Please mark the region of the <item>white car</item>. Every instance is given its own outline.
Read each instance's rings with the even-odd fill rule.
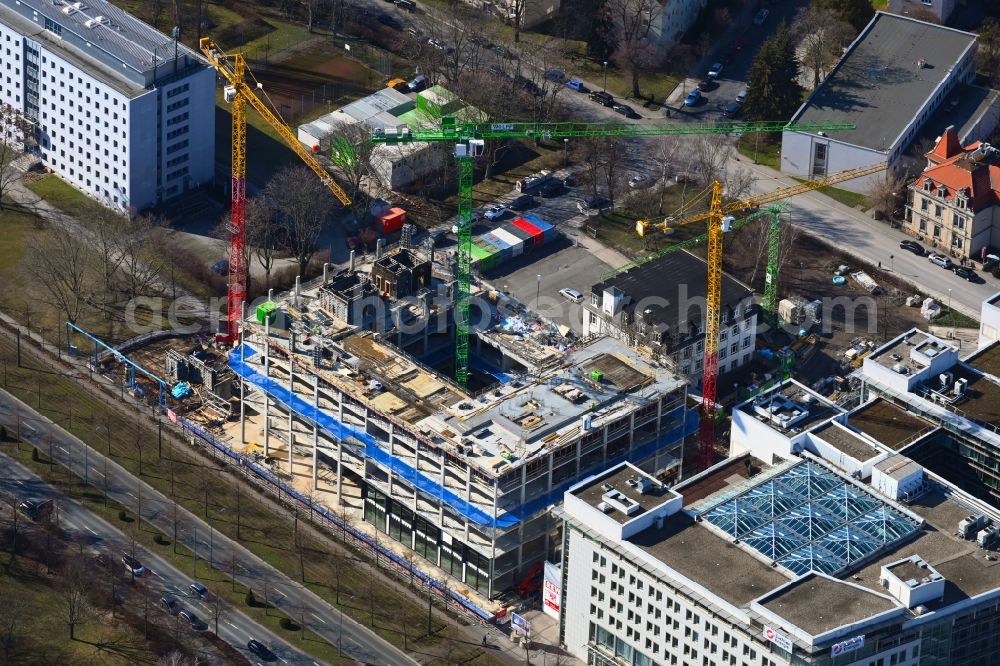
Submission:
[[[744,87],[737,95],[735,99],[737,103],[741,104],[745,103],[748,94],[748,90]]]
[[[636,174],[629,178],[628,184],[630,188],[640,188],[645,186],[649,182],[646,176],[640,174]]]
[[[484,216],[487,220],[493,221],[502,218],[508,211],[508,207],[504,205],[497,205],[489,208],[485,211]]]
[[[708,77],[714,79],[718,77],[723,69],[723,65],[721,62],[717,62],[712,65],[708,72]]]
[[[563,297],[575,303],[578,303],[583,300],[583,294],[579,291],[574,289],[568,288],[562,288],[559,292]]]

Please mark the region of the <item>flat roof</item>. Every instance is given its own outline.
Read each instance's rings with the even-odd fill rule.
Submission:
[[[887,567],[887,570],[902,581],[914,580],[919,581],[928,575],[928,570],[921,566],[911,557]]]
[[[883,366],[890,369],[902,368],[909,374],[917,374],[927,368],[927,359],[940,354],[952,351],[957,352],[957,348],[944,340],[924,331],[914,329],[907,332],[873,352],[869,358]],[[918,352],[915,359],[914,352]]]
[[[862,621],[872,616],[900,607],[895,601],[865,588],[842,581],[814,574],[808,574],[760,602],[762,606],[812,635],[817,636],[842,626]]]
[[[976,35],[942,26],[879,11],[849,48],[833,71],[810,96],[791,121],[799,123],[848,122],[856,124],[856,129],[836,132],[830,136],[836,141],[882,151],[893,148],[897,140],[932,96],[937,87],[950,76],[954,67],[968,50],[975,47]],[[918,68],[920,60],[926,64]]]
[[[788,381],[761,393],[746,402],[745,412],[765,424],[782,431],[787,430],[775,418],[787,417],[791,419],[789,427],[801,432],[844,411],[831,403],[826,398],[793,381]],[[760,407],[773,416],[770,418],[758,412],[754,406]]]
[[[769,465],[747,454],[738,457],[730,458],[714,467],[709,474],[700,475],[689,481],[682,483],[674,489],[683,495],[685,507],[690,507],[709,502],[721,494],[743,483],[765,470],[769,469]]]
[[[965,378],[968,382],[967,387],[962,400],[955,403],[954,409],[959,413],[985,426],[992,427],[1000,424],[1000,385],[988,376],[982,374],[964,363],[957,363],[949,369],[955,380]],[[992,355],[983,360],[983,364],[990,364],[993,360]]]
[[[982,350],[977,352],[966,359],[965,363],[985,373],[1000,377],[1000,342],[996,342]]]
[[[916,439],[916,435],[934,430],[935,426],[915,416],[880,397],[849,413],[848,424],[871,437],[876,441],[894,450],[898,450]]]
[[[960,601],[1000,587],[1000,560],[989,561],[984,558],[990,553],[979,548],[974,540],[964,540],[955,535],[959,521],[978,511],[960,504],[940,487],[935,488],[907,503],[907,508],[923,518],[926,522],[916,538],[855,572],[851,580],[876,591],[883,590],[880,581],[881,567],[917,554],[946,579],[944,600],[935,604],[928,604],[932,609]]]
[[[59,37],[50,41],[77,46],[86,61],[96,61],[111,67],[111,71],[120,70],[123,64],[139,74],[154,70],[154,54],[159,65],[172,60],[174,43],[171,38],[105,0],[85,0],[81,2],[71,2],[67,0],[0,0],[1,5],[29,21],[37,14],[58,25],[61,30]],[[178,44],[179,55],[188,55],[200,61],[202,57],[182,44]],[[43,26],[35,23],[40,32]],[[117,71],[118,77],[124,74]]]
[[[904,455],[900,454],[894,454],[875,464],[874,467],[888,476],[897,480],[906,478],[919,470],[924,469],[920,465]]]
[[[814,431],[813,435],[858,461],[863,462],[877,455],[879,451],[874,446],[846,428],[834,423],[829,423]]]
[[[735,606],[742,607],[776,587],[787,582],[788,578],[779,570],[771,567],[738,546],[727,541],[695,522],[693,517],[682,511],[667,518],[660,530],[653,526],[631,537],[629,541],[687,578],[711,591]]]
[[[984,114],[990,111],[1000,98],[1000,92],[989,88],[970,84],[959,84],[948,96],[937,111],[928,119],[921,129],[915,141],[925,140],[933,143],[948,126],[956,126],[959,139],[963,144],[969,142],[971,132],[977,129]]]
[[[598,509],[603,502],[612,510],[603,512],[621,523],[625,523],[662,504],[669,492],[665,485],[634,467],[624,464],[608,472],[597,476],[586,484],[575,489],[572,494]],[[622,511],[612,503],[606,502],[605,495],[615,491],[625,497],[627,501],[637,507],[631,514]],[[640,492],[640,487],[635,483],[642,478],[644,492]]]
[[[686,334],[689,321],[699,325],[704,319],[704,307],[707,285],[707,265],[705,260],[687,251],[673,252],[630,269],[592,286],[592,293],[601,294],[607,289],[617,286],[628,298],[625,308],[634,308],[637,303],[644,301],[643,308],[650,310],[650,315],[656,322],[668,325],[672,332]],[[723,272],[722,303],[723,312],[752,297],[753,289]],[[685,303],[687,307],[684,312],[679,311]]]

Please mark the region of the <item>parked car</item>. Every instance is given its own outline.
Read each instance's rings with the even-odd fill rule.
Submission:
[[[386,87],[391,88],[400,92],[404,92],[404,93],[409,91],[408,85],[408,81],[404,79],[400,78],[393,78],[386,83]]]
[[[635,174],[629,178],[628,182],[629,188],[640,188],[644,186],[648,183],[648,179],[645,175],[639,174]]]
[[[701,94],[699,90],[692,90],[688,94],[684,100],[684,106],[695,106],[702,98]]]
[[[563,297],[573,302],[578,303],[583,300],[583,294],[579,291],[574,289],[568,288],[562,288],[559,292]]]
[[[623,104],[616,104],[612,107],[614,111],[621,114],[628,118],[634,118],[639,117],[633,108],[627,105]]]
[[[46,499],[42,500],[36,499],[28,499],[21,502],[17,505],[18,512],[36,522],[47,519],[51,514],[54,507],[54,503],[52,499]]]
[[[708,72],[708,77],[714,79],[718,78],[720,76],[723,69],[723,63],[719,62],[715,62],[711,67]]]
[[[698,90],[706,92],[714,88],[716,85],[715,81],[705,78],[700,81],[698,85]]]
[[[164,594],[160,600],[161,604],[170,615],[177,615],[182,610],[179,603],[177,601],[171,594]]]
[[[744,88],[736,95],[735,101],[740,104],[744,104],[746,100],[748,94],[748,90]]]
[[[548,80],[558,82],[564,81],[566,77],[564,72],[558,69],[549,69],[545,74],[545,78]]]
[[[566,187],[572,187],[576,185],[576,180],[571,174],[562,179],[562,184]]]
[[[179,612],[178,616],[188,622],[191,628],[196,631],[206,631],[209,626],[193,612],[189,610],[185,609]]]
[[[400,7],[409,11],[415,11],[417,7],[416,3],[412,0],[395,0],[396,6]]]
[[[577,202],[577,207],[580,212],[590,216],[598,215],[602,209],[608,208],[610,204],[610,200],[603,196],[588,196]]]
[[[395,30],[402,30],[403,26],[401,22],[390,14],[382,13],[377,16],[378,22]]]
[[[139,560],[129,555],[125,554],[122,557],[122,562],[126,568],[128,570],[135,576],[141,576],[145,573],[145,569]]]
[[[605,91],[595,91],[590,94],[591,101],[592,100],[599,103],[606,107],[612,107],[614,104],[614,97]]]
[[[418,75],[408,83],[408,88],[410,92],[420,92],[424,90],[428,87],[429,83],[428,77],[425,75]]]
[[[563,183],[555,178],[548,181],[540,188],[539,192],[542,197],[549,198],[555,197],[561,194],[563,190]]]
[[[979,283],[984,281],[979,274],[975,272],[971,267],[961,266],[954,269],[956,275],[970,282]]]
[[[767,8],[763,8],[758,11],[753,20],[754,24],[759,26],[763,24],[767,19],[769,15],[769,11]]]
[[[984,271],[990,271],[997,266],[1000,265],[1000,256],[992,254],[987,254],[984,261],[982,267]]]
[[[224,259],[217,262],[212,266],[211,270],[215,273],[221,275],[226,275],[229,271],[229,264],[228,260]]]
[[[578,92],[585,93],[590,91],[583,83],[583,82],[576,79],[571,79],[566,81],[565,85],[570,88]]]
[[[533,195],[529,194],[521,194],[510,204],[510,209],[516,211],[522,211],[534,205],[535,201]]]
[[[247,645],[248,650],[262,659],[266,661],[273,661],[275,658],[274,654],[262,643],[255,639],[251,639]]]
[[[913,253],[921,257],[925,255],[925,249],[918,243],[912,240],[904,239],[899,244],[900,248]]]
[[[928,256],[929,261],[940,267],[949,270],[953,268],[953,265],[950,258],[944,255],[934,253],[930,253]]]
[[[502,218],[508,211],[508,207],[504,205],[495,205],[486,210],[483,215],[488,220],[493,221]]]
[[[208,595],[208,591],[205,585],[199,582],[194,582],[189,585],[189,589],[193,595],[198,597],[202,599],[207,599]]]
[[[734,101],[726,104],[726,105],[723,109],[723,113],[724,117],[729,118],[736,118],[740,113],[742,109],[742,105],[739,103]]]

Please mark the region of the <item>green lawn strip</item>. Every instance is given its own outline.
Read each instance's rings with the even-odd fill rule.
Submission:
[[[867,205],[867,197],[863,194],[850,191],[830,186],[817,189],[816,191],[826,195],[842,204],[852,208],[859,208],[864,209]],[[800,182],[806,182],[806,179],[798,178],[794,179]]]
[[[92,202],[90,198],[55,175],[50,174],[26,183],[26,187],[50,204],[64,212],[71,213]]]
[[[942,306],[942,313],[931,322],[936,326],[949,326],[957,328],[968,328],[979,329],[979,322],[972,318],[954,309],[950,309],[946,306]]]
[[[64,494],[74,499],[118,528],[128,537],[134,537],[137,543],[164,559],[181,571],[190,572],[192,579],[202,581],[213,594],[221,596],[231,606],[290,642],[311,656],[332,663],[351,663],[355,661],[338,656],[336,647],[311,631],[301,632],[301,621],[272,606],[264,608],[262,598],[264,591],[261,582],[255,592],[262,604],[250,607],[245,603],[247,588],[239,583],[234,585],[230,576],[224,572],[209,566],[206,560],[199,558],[198,564],[192,561],[194,553],[184,545],[172,543],[172,537],[144,519],[137,521],[134,511],[103,495],[58,464],[53,466],[43,451],[39,451],[39,460],[32,460],[31,445],[4,443],[6,453],[28,467]],[[282,619],[288,617],[298,628],[290,631],[281,626]],[[202,617],[211,627],[214,620],[210,617]]]
[[[781,140],[768,141],[757,134],[741,135],[737,143],[737,149],[743,156],[753,160],[756,156],[756,162],[776,170],[780,170]]]
[[[22,348],[23,368],[16,367],[13,344],[4,338],[0,342],[0,360],[5,362],[3,373],[6,389],[33,407],[40,404],[42,413],[103,453],[110,447],[112,459],[133,474],[139,476],[139,449],[142,453],[142,479],[171,498],[171,466],[173,471],[176,502],[204,520],[204,488],[209,488],[209,519],[217,531],[235,539],[236,486],[245,482],[239,479],[223,484],[221,475],[229,472],[191,460],[172,450],[165,438],[162,457],[157,454],[157,433],[139,425],[136,420],[123,418],[73,380],[47,372],[30,351]],[[373,591],[376,599],[376,631],[396,646],[403,648],[403,635],[391,626],[426,627],[426,607],[401,594],[380,576],[373,576],[368,565],[352,559],[332,555],[328,547],[304,536],[302,541],[306,554],[305,579],[315,585],[313,591],[330,603],[335,603],[334,560],[341,571],[340,582],[341,594],[365,600]],[[298,559],[292,550],[292,521],[253,498],[242,485],[240,544],[294,579],[300,578]],[[433,636],[420,638],[418,643],[428,646],[454,635],[449,625],[438,623]],[[348,614],[360,623],[370,626],[369,604],[362,602],[359,609],[346,608]],[[285,548],[271,544],[288,544]]]

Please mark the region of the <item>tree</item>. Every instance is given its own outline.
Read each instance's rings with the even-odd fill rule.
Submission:
[[[505,7],[507,19],[513,27],[513,37],[515,43],[520,43],[520,37],[521,27],[523,22],[526,5],[529,0],[505,0]]]
[[[801,12],[793,24],[793,32],[803,57],[803,64],[813,71],[813,88],[818,87],[822,78],[838,60],[844,48],[851,40],[855,33],[851,25],[845,21],[835,12],[829,9],[821,9],[811,6]]]
[[[901,210],[904,206],[907,193],[907,188],[904,177],[895,174],[891,169],[872,178],[867,193],[873,216],[877,219],[887,219],[892,225],[892,217],[896,211]]]
[[[265,188],[265,194],[271,201],[287,235],[289,247],[296,258],[300,276],[305,274],[313,255],[317,250],[317,243],[325,222],[327,213],[332,204],[331,193],[307,167],[284,167],[268,183]]]
[[[367,126],[360,123],[339,126],[337,131],[329,137],[329,155],[339,181],[346,185],[345,189],[352,202],[351,206],[357,216],[367,210],[370,198],[362,186],[365,180],[377,179],[377,174],[372,164],[373,153],[378,145],[372,142]]]
[[[265,287],[270,287],[270,278],[278,252],[286,247],[287,235],[286,230],[276,217],[274,210],[266,198],[257,196],[248,199],[245,210],[246,242],[248,249],[257,259],[265,273]]]
[[[67,321],[76,322],[83,307],[93,293],[89,267],[89,249],[86,243],[80,242],[79,235],[62,226],[53,226],[45,232],[35,232],[28,239],[23,259],[25,268],[37,287],[35,295],[37,299],[60,311]]]
[[[120,273],[123,290],[131,298],[157,291],[164,273],[164,264],[163,255],[158,250],[158,231],[167,225],[163,218],[150,214],[142,214],[134,219],[132,232],[121,236],[118,250],[121,256],[121,269]]]
[[[219,621],[228,615],[229,608],[228,604],[221,595],[215,595],[210,605],[211,618],[214,623],[216,636],[219,636]]]
[[[85,589],[89,582],[83,570],[82,562],[79,558],[75,558],[67,564],[64,573],[64,579],[62,589],[63,606],[68,627],[70,640],[75,640],[75,627],[82,622],[86,608],[86,600]]]
[[[744,110],[747,116],[754,120],[786,120],[801,106],[802,90],[798,82],[799,65],[789,31],[783,22],[774,34],[766,40],[758,52],[752,64],[748,82],[749,90]]]
[[[979,71],[994,85],[1000,84],[1000,22],[993,18],[987,18],[983,23],[978,36],[978,47],[977,61]]]
[[[0,666],[5,666],[15,662],[15,656],[17,644],[20,637],[20,629],[25,619],[26,606],[22,597],[9,588],[0,588]]]
[[[25,143],[31,136],[31,124],[20,110],[8,104],[0,104],[0,210],[11,185],[18,180],[20,173],[13,164],[16,159],[25,149]]]
[[[828,10],[833,12],[854,28],[855,34],[863,30],[875,15],[875,11],[870,0],[812,0],[811,7],[818,10]]]
[[[611,59],[630,74],[632,98],[640,97],[639,77],[642,70],[659,65],[664,54],[654,40],[650,39],[653,26],[657,23],[662,12],[662,4],[657,0],[607,0],[608,11],[615,31],[615,48]]]
[[[122,263],[122,255],[119,250],[126,235],[130,233],[128,218],[120,213],[95,202],[89,202],[75,213],[75,217],[88,231],[97,256],[98,268],[106,295],[117,289],[117,279]]]

